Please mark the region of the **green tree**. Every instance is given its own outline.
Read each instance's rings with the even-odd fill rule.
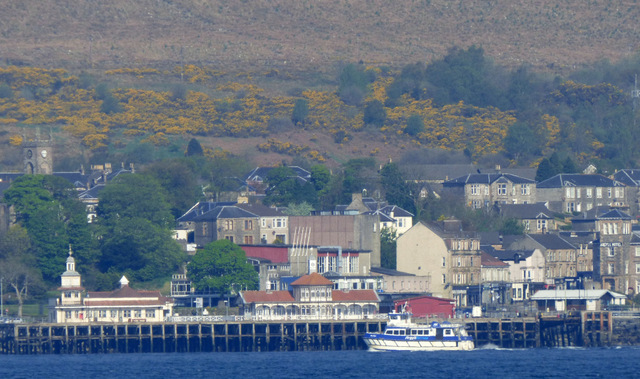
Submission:
[[[263,202],[268,205],[275,204],[275,205],[284,206],[292,203],[297,204],[304,202],[315,204],[317,203],[317,194],[313,183],[309,182],[302,182],[296,175],[293,170],[285,166],[281,166],[271,170],[267,175],[266,180],[268,184],[265,198]]]
[[[388,204],[396,205],[414,214],[416,211],[415,203],[411,195],[411,191],[404,178],[397,164],[393,163],[389,163],[384,166],[380,172],[381,185],[385,193],[385,199],[390,203]]]
[[[536,173],[535,181],[539,182],[543,181],[552,177],[555,175],[555,171],[550,162],[548,158],[543,158],[541,162],[539,164]]]
[[[364,108],[363,121],[367,124],[378,126],[382,126],[386,120],[387,114],[383,104],[377,100],[373,100],[366,103]]]
[[[382,228],[380,238],[381,246],[380,244],[381,260],[381,267],[391,269],[396,269],[396,255],[397,237],[395,231],[391,230],[388,228]]]
[[[410,135],[415,137],[416,136],[420,133],[424,132],[425,128],[424,122],[421,116],[415,114],[410,116],[407,120],[407,126],[405,130],[406,133]]]
[[[565,173],[579,173],[579,171],[578,167],[574,161],[568,156],[563,163],[563,168],[562,172]]]
[[[100,224],[107,224],[125,218],[139,218],[147,220],[154,224],[165,228],[172,227],[174,219],[170,211],[170,206],[167,200],[167,193],[155,178],[147,174],[122,174],[106,186],[99,194],[99,205],[97,209],[97,214]]]
[[[259,288],[259,277],[257,272],[250,263],[247,262],[245,253],[239,246],[225,239],[207,244],[203,249],[198,251],[189,263],[187,267],[189,279],[193,282],[196,289],[201,290],[210,289],[223,294],[232,291],[234,286],[236,289],[243,288],[250,290]]]
[[[294,124],[304,123],[307,117],[309,112],[308,105],[308,101],[305,99],[299,99],[295,102],[294,106],[291,119]]]
[[[201,189],[198,184],[195,166],[195,161],[183,158],[165,160],[154,163],[144,169],[143,173],[148,174],[157,180],[167,194],[166,199],[170,205],[172,214],[174,218],[180,217],[187,210],[201,197]]]
[[[521,122],[517,122],[509,127],[508,131],[503,143],[509,157],[519,161],[524,158],[531,156],[539,152],[539,140],[531,128],[526,124]]]
[[[192,156],[203,156],[203,150],[200,143],[199,142],[196,138],[193,138],[189,141],[185,155],[189,157]]]
[[[4,194],[5,201],[15,207],[17,222],[27,230],[37,262],[37,267],[42,273],[43,278],[50,283],[57,281],[68,252],[69,245],[78,246],[74,249],[80,262],[91,264],[96,258],[97,251],[91,237],[90,225],[86,221],[86,213],[84,205],[79,202],[76,194],[69,182],[62,178],[54,176],[36,175],[25,175],[15,180],[10,187]]]
[[[172,238],[170,230],[157,225],[148,220],[141,218],[124,217],[108,224],[103,230],[101,237],[102,256],[98,266],[103,273],[113,270],[119,273],[128,275],[130,279],[141,281],[149,281],[162,277],[167,277],[176,271],[185,258],[180,245]]]
[[[343,69],[340,75],[338,92],[339,96],[344,103],[350,105],[359,105],[364,97],[366,93],[369,80],[366,73],[359,67],[353,64],[348,64]]]
[[[301,203],[297,204],[293,203],[287,205],[286,209],[282,212],[290,216],[309,216],[314,209],[312,205],[305,201]]]
[[[170,274],[175,271],[184,260],[184,256],[180,246],[172,237],[170,229],[173,225],[173,217],[170,211],[170,206],[166,199],[166,193],[156,179],[147,174],[125,174],[119,176],[104,188],[99,197],[99,205],[97,210],[101,253],[99,268],[104,273],[112,270],[129,275],[133,279],[147,281]]]
[[[520,221],[514,218],[510,218],[503,220],[503,221],[499,231],[501,235],[522,235],[524,232],[524,227]]]
[[[323,165],[315,165],[311,167],[311,176],[310,180],[313,184],[316,191],[322,191],[329,182],[331,178],[331,172]]]

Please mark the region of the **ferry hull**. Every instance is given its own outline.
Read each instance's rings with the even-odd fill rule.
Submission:
[[[429,341],[407,340],[392,340],[381,338],[364,338],[365,342],[370,350],[381,351],[432,351],[453,350],[464,351],[474,349],[474,342],[470,340],[454,341]]]

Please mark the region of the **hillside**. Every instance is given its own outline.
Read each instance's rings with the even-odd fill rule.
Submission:
[[[138,67],[142,66],[169,67],[181,63],[251,70],[262,70],[269,67],[325,71],[340,61],[362,61],[369,64],[397,66],[442,56],[452,46],[481,45],[499,64],[512,65],[528,62],[539,68],[559,70],[603,58],[614,60],[638,50],[640,32],[635,24],[640,17],[640,10],[635,1],[609,0],[492,0],[423,0],[403,1],[369,0],[340,1],[280,0],[223,1],[217,0],[112,0],[107,2],[92,0],[0,0],[0,58],[4,63],[33,65],[42,67],[89,68]]]

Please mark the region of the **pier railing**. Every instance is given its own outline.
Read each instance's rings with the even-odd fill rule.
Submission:
[[[170,316],[165,319],[166,322],[232,322],[255,321],[325,321],[354,320],[387,320],[388,318],[387,314],[360,315],[333,315],[329,316],[307,315],[266,315],[244,316],[234,316],[236,315],[224,316],[219,315]]]

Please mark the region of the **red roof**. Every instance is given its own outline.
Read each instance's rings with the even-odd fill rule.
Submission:
[[[333,286],[333,282],[332,282],[321,275],[317,273],[311,273],[311,274],[303,276],[296,280],[290,285],[315,285],[313,286],[326,285]]]
[[[88,297],[91,298],[159,298],[164,296],[158,291],[136,290],[126,285],[122,287],[113,291],[107,292],[88,292]]]
[[[244,251],[247,257],[267,259],[274,263],[284,263],[288,262],[288,247],[272,246],[264,246],[246,245],[240,246]]]
[[[363,301],[370,301],[379,302],[379,299],[377,295],[374,290],[369,289],[367,290],[350,290],[346,292],[342,290],[332,290],[332,299],[334,302],[341,301],[341,302],[348,301],[352,302]]]
[[[85,298],[85,305],[88,306],[145,306],[152,306],[163,305],[167,302],[173,302],[173,300],[169,298],[161,298],[157,300],[126,300],[122,301],[116,300],[93,300]]]
[[[259,303],[274,302],[278,303],[283,302],[296,302],[292,295],[289,291],[273,291],[269,292],[263,291],[242,291],[242,297],[246,303]]]
[[[483,251],[481,255],[481,265],[483,266],[504,267],[509,266],[509,264],[502,261]]]

